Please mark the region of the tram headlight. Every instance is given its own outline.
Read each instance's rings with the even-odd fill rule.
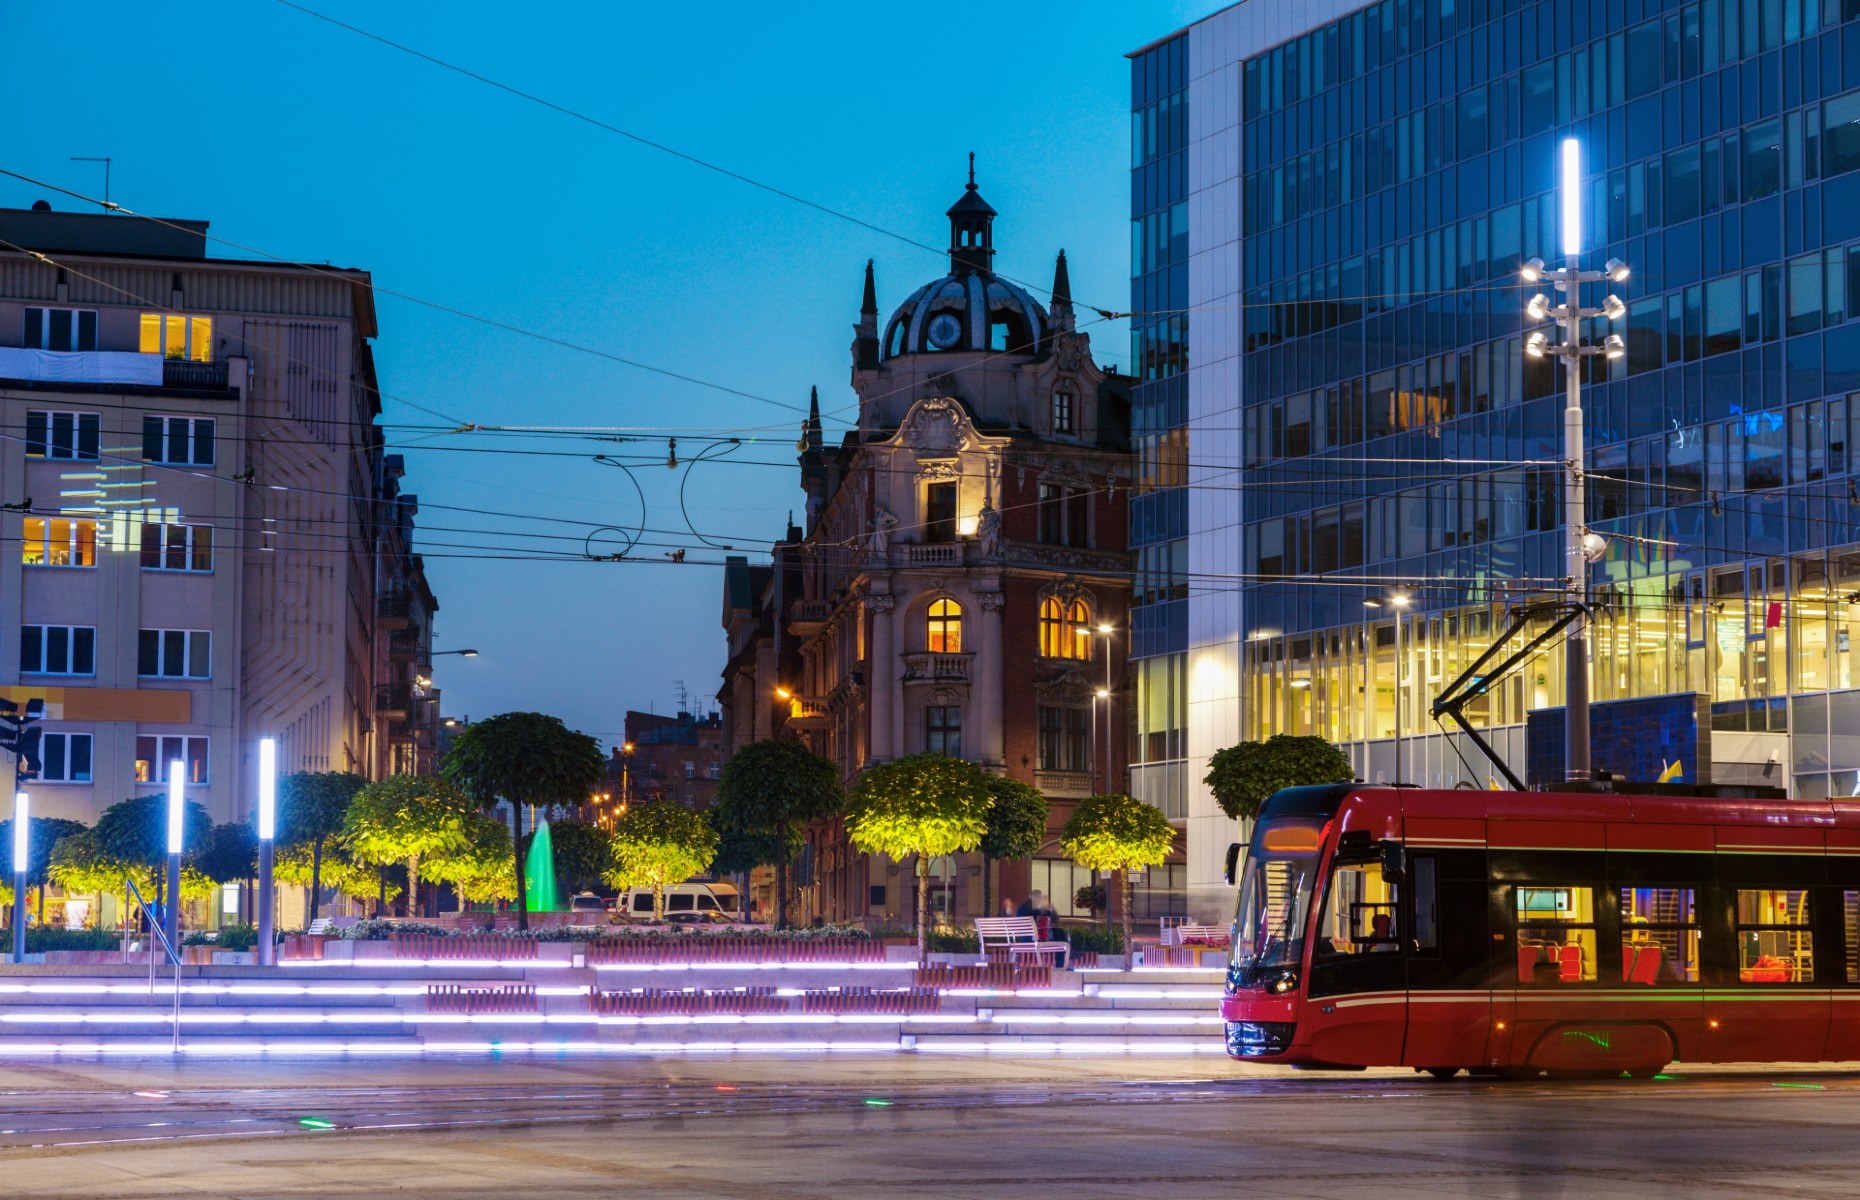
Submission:
[[[1266,990],[1269,994],[1282,995],[1292,992],[1299,986],[1299,975],[1296,968],[1290,968],[1277,973],[1266,980]]]

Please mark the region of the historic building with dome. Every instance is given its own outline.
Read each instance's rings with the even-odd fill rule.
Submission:
[[[1066,916],[1086,876],[1064,859],[1056,838],[1076,800],[1097,791],[1124,789],[1130,694],[1124,679],[1131,564],[1126,544],[1130,485],[1129,379],[1094,363],[1089,335],[1076,328],[1065,254],[1058,252],[1047,306],[995,269],[995,211],[980,195],[971,168],[969,183],[949,210],[949,272],[911,292],[882,325],[871,262],[850,353],[858,419],[836,447],[825,444],[817,393],[803,428],[799,464],[805,516],[766,568],[735,561],[727,573],[724,618],[731,650],[721,696],[730,746],[769,736],[797,735],[838,764],[848,785],[868,765],[927,750],[965,758],[1037,786],[1051,801],[1048,842],[1032,863],[998,864],[994,895],[1023,899],[1036,887]],[[834,821],[812,829],[802,897],[805,912],[832,920],[868,917],[908,921],[913,903],[911,867],[861,855]],[[933,882],[932,906],[960,920],[982,914],[981,857],[973,854],[942,865]]]

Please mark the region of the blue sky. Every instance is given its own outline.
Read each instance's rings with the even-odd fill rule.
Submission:
[[[267,0],[222,0],[186,11],[115,2],[89,8],[79,29],[67,5],[0,5],[11,44],[64,50],[10,57],[11,93],[58,99],[8,123],[0,165],[95,195],[102,169],[71,156],[112,156],[112,199],[139,212],[212,221],[211,233],[280,255],[365,268],[391,289],[799,406],[818,384],[826,412],[851,404],[848,351],[864,260],[875,258],[882,311],[943,270],[941,256],[784,200],[476,83]],[[708,5],[307,2],[312,8],[920,241],[939,246],[972,149],[983,193],[996,209],[1000,270],[1045,285],[1057,249],[1067,248],[1077,299],[1106,309],[1128,306],[1128,51],[1215,9],[1215,2],[1020,4],[977,9],[862,4]],[[578,439],[523,440],[390,428],[390,446],[406,454],[440,611],[436,644],[480,649],[480,658],[439,660],[449,715],[538,708],[611,742],[627,708],[674,709],[676,680],[708,704],[723,662],[719,569],[690,565],[535,563],[461,556],[574,543],[534,537],[584,531],[532,517],[640,523],[632,484],[593,455],[664,451]],[[773,540],[801,499],[793,466],[796,413],[522,337],[383,295],[376,351],[383,391],[477,425],[766,428],[734,457],[782,466],[641,467],[648,527],[681,531],[680,480],[695,527],[719,541]],[[1097,358],[1124,364],[1128,341],[1120,324],[1097,338]],[[390,397],[385,422],[434,426],[438,419]],[[41,191],[6,178],[0,206],[27,207]],[[509,519],[443,511],[438,504],[501,510]],[[560,452],[550,457],[466,451],[520,447]]]

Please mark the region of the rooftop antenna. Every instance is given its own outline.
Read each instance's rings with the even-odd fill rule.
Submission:
[[[81,162],[99,162],[103,164],[104,176],[103,200],[106,207],[106,216],[109,211],[107,207],[110,202],[110,176],[112,159],[108,157],[77,157],[73,156],[68,161]]]
[[[684,679],[674,681],[675,692],[678,698],[678,711],[682,713],[690,712],[690,695]]]

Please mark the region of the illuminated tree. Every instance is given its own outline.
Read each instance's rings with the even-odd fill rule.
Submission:
[[[515,894],[514,880],[507,868],[511,851],[509,831],[504,822],[481,812],[466,814],[461,828],[462,840],[458,846],[428,860],[426,872],[428,878],[450,884],[459,898],[459,911],[464,913],[466,904],[512,899]]]
[[[415,915],[419,907],[418,871],[421,858],[456,852],[466,844],[465,821],[476,813],[469,798],[449,781],[431,776],[399,775],[367,785],[353,797],[345,815],[342,836],[357,860],[371,864],[404,863],[408,872],[408,916]]]
[[[985,915],[994,916],[990,875],[993,860],[1024,860],[1034,855],[1045,840],[1049,806],[1043,794],[1030,785],[1002,776],[988,775],[988,784],[994,798],[985,819],[986,829],[979,845],[983,856],[983,910]]]
[[[1346,755],[1321,737],[1275,734],[1261,742],[1247,742],[1220,749],[1212,757],[1204,780],[1224,813],[1235,819],[1254,819],[1265,800],[1282,788],[1352,781],[1355,769]]]
[[[717,798],[711,811],[713,824],[728,837],[733,865],[758,854],[772,854],[777,876],[777,927],[787,928],[789,867],[802,842],[802,831],[813,821],[838,813],[844,801],[837,766],[794,739],[769,739],[745,745],[727,761],[721,774]]]
[[[926,961],[929,859],[978,848],[986,831],[986,816],[995,799],[987,773],[974,764],[937,753],[909,755],[868,769],[853,788],[847,804],[846,823],[849,839],[864,852],[883,854],[900,861],[914,854],[917,858],[916,922],[920,963]]]
[[[1062,830],[1061,845],[1071,859],[1089,870],[1114,873],[1122,900],[1121,935],[1127,956],[1132,950],[1130,921],[1131,903],[1130,871],[1164,863],[1177,834],[1160,809],[1123,794],[1092,795],[1081,802]]]
[[[291,847],[304,846],[309,849],[309,873],[306,882],[310,890],[308,921],[316,921],[319,913],[326,842],[340,833],[349,802],[368,782],[363,776],[347,772],[294,772],[278,780],[279,861]]]
[[[612,864],[605,878],[619,888],[650,887],[654,895],[654,913],[662,921],[666,915],[664,888],[707,869],[715,856],[719,835],[705,816],[667,798],[633,804],[615,824],[611,839]]]

